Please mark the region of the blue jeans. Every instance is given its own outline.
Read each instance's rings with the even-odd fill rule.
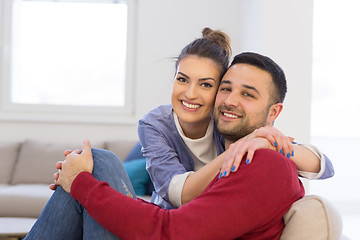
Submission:
[[[42,240],[40,239],[48,240],[65,239],[63,240],[94,239],[101,240],[118,239],[118,238],[98,224],[87,212],[85,208],[60,187],[58,187],[46,205],[37,221],[25,238],[27,240]],[[136,196],[126,172],[120,160],[110,151],[99,149],[92,149],[94,164],[93,176],[100,181],[105,181],[114,189],[126,195],[131,194],[135,199]]]

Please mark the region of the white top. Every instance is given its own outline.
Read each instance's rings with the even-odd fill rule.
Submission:
[[[194,170],[197,171],[212,160],[217,157],[217,151],[215,143],[213,136],[214,124],[213,117],[211,119],[204,137],[197,139],[191,139],[186,137],[179,123],[177,115],[173,113],[175,124],[178,131],[185,144],[191,155],[194,160]],[[185,181],[190,174],[195,173],[192,171],[174,176],[171,181],[169,187],[169,197],[170,201],[173,206],[178,207],[182,205],[181,201],[181,197],[182,191]]]

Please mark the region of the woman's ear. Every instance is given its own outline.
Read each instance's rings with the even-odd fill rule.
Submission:
[[[277,103],[272,105],[271,106],[268,113],[267,121],[267,125],[269,126],[273,126],[274,124],[274,122],[281,112],[283,108],[283,104],[281,103]]]

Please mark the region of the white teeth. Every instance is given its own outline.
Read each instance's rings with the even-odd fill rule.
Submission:
[[[231,114],[227,113],[223,113],[224,115],[224,116],[232,118],[240,118],[238,116]]]
[[[182,101],[182,104],[188,108],[195,109],[200,107],[200,105],[190,104],[186,102]]]

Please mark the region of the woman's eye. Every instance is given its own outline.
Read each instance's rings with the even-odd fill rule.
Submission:
[[[202,83],[201,86],[203,86],[207,88],[210,88],[214,86],[208,83]]]
[[[180,82],[186,82],[186,79],[183,77],[179,77],[176,79]]]

